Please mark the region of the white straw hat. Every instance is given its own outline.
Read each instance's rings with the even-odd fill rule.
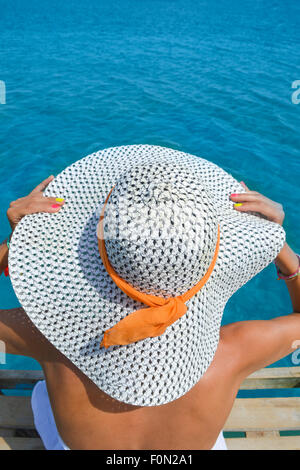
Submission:
[[[102,150],[75,162],[56,177],[45,190],[44,196],[65,197],[65,204],[57,214],[41,213],[25,216],[16,227],[10,244],[9,267],[12,284],[19,301],[32,321],[51,343],[68,358],[102,390],[115,399],[132,405],[151,406],[165,404],[182,396],[196,384],[212,362],[218,344],[221,319],[225,305],[234,292],[274,260],[285,242],[285,232],[280,225],[253,214],[238,212],[229,198],[231,193],[244,192],[244,188],[227,172],[205,159],[167,148],[147,145],[131,145]],[[216,263],[205,285],[186,303],[187,312],[165,329],[164,333],[128,344],[111,346],[107,349],[100,346],[105,331],[133,312],[146,306],[124,293],[109,276],[99,254],[97,239],[97,228],[102,207],[113,187],[105,209],[104,226],[105,245],[109,261],[117,273],[139,292],[167,298],[182,295],[204,276],[216,253]],[[220,239],[217,253],[218,229]]]

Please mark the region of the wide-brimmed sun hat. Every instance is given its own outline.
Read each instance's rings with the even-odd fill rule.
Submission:
[[[129,145],[102,150],[77,161],[57,176],[44,191],[44,196],[65,197],[65,204],[57,214],[39,213],[26,216],[19,222],[12,236],[9,255],[9,269],[14,290],[22,306],[33,323],[49,341],[102,390],[110,396],[125,403],[144,406],[162,405],[182,396],[196,384],[212,362],[219,342],[220,325],[224,308],[230,297],[242,286],[275,259],[285,242],[285,232],[281,226],[256,215],[235,210],[229,194],[244,192],[243,186],[228,173],[216,165],[202,158],[168,148],[148,145]]]

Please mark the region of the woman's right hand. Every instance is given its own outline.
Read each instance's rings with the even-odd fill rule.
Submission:
[[[51,175],[32,190],[30,194],[26,196],[11,202],[8,210],[7,211],[7,216],[10,224],[13,231],[18,223],[25,215],[32,214],[40,212],[44,212],[55,213],[59,211],[64,203],[64,198],[46,197],[42,193],[54,178],[55,176]]]
[[[253,212],[257,212],[263,215],[269,220],[277,223],[282,225],[285,215],[283,208],[281,204],[271,200],[270,199],[255,191],[250,191],[243,181],[241,183],[247,191],[244,193],[238,193],[230,195],[231,200],[236,203],[234,207],[237,211],[244,212],[250,211]]]

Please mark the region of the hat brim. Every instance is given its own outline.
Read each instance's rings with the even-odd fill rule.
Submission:
[[[27,315],[47,339],[102,390],[115,399],[130,404],[144,406],[157,406],[173,401],[186,393],[196,384],[212,362],[218,345],[221,319],[225,305],[232,294],[274,259],[284,244],[285,232],[279,225],[259,217],[234,210],[229,195],[233,192],[243,192],[244,188],[228,173],[207,160],[170,149],[146,145],[133,145],[106,149],[88,156],[74,163],[57,176],[44,192],[45,196],[61,196],[67,201],[57,214],[41,213],[25,216],[16,227],[10,244],[9,265],[12,284],[16,294]],[[171,165],[188,165],[189,169],[200,177],[212,195],[212,203],[217,209],[221,230],[220,249],[215,269],[205,286],[188,302],[188,312],[171,326],[160,337],[150,338],[125,346],[114,346],[106,350],[99,346],[105,331],[126,315],[141,307],[139,303],[126,296],[113,282],[107,273],[99,256],[96,231],[101,209],[107,195],[120,176],[133,165],[146,163],[166,161]]]

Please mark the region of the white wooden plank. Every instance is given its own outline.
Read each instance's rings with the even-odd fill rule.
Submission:
[[[281,398],[266,398],[236,399],[232,410],[224,428],[227,431],[254,431],[259,430],[263,431],[274,430],[300,430],[300,397],[289,397]]]
[[[0,427],[7,428],[28,428],[30,429],[34,428],[33,416],[31,406],[31,397],[20,397],[6,396],[2,395],[4,396],[0,396]]]
[[[32,386],[39,380],[43,380],[44,376],[43,371],[39,370],[0,370],[0,389],[11,389],[16,388],[16,384],[27,384]]]
[[[10,437],[9,437],[0,437],[0,450],[45,450],[42,442],[41,439],[37,438]]]

